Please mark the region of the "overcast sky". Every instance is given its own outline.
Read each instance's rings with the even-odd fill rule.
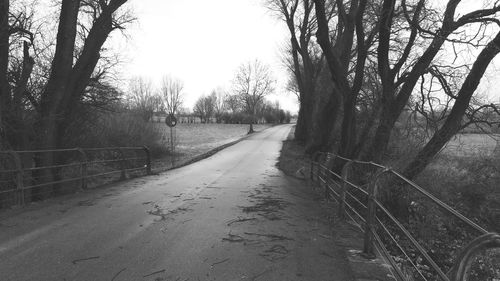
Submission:
[[[132,0],[129,6],[137,18],[136,22],[125,31],[128,36],[126,40],[116,32],[111,41],[121,54],[124,62],[120,70],[124,79],[136,76],[148,77],[159,86],[162,75],[168,74],[178,78],[184,82],[186,95],[184,106],[191,109],[198,97],[203,94],[209,94],[211,90],[220,87],[231,90],[231,81],[239,65],[250,60],[259,59],[264,62],[270,64],[278,83],[276,95],[270,97],[271,100],[279,100],[283,108],[297,113],[298,105],[295,95],[286,92],[284,85],[288,79],[280,58],[280,51],[289,39],[288,32],[284,23],[279,20],[262,5],[263,0]],[[498,90],[491,85],[498,83],[498,68],[492,65],[483,80],[479,91],[497,103],[499,97]],[[458,15],[480,8],[476,0],[464,0],[459,7]],[[433,3],[439,6],[442,2],[438,1]]]
[[[186,94],[185,106],[191,109],[198,96],[205,94],[209,94],[211,90],[220,86],[230,89],[232,80],[239,65],[250,60],[258,59],[270,65],[278,82],[277,94],[269,98],[273,100],[279,100],[282,107],[296,113],[298,109],[297,98],[292,94],[286,93],[283,86],[286,82],[287,77],[280,58],[280,50],[288,40],[286,26],[275,17],[263,6],[261,0],[133,0],[130,6],[138,20],[126,32],[129,38],[123,41],[122,36],[115,36],[113,42],[126,57],[121,72],[124,77],[140,76],[149,77],[159,85],[162,75],[169,74],[184,81]]]

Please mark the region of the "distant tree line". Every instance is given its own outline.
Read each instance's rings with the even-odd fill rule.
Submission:
[[[249,131],[253,132],[253,123],[289,123],[291,119],[291,113],[281,108],[279,103],[267,101],[266,97],[274,91],[274,83],[268,66],[259,61],[255,61],[242,64],[235,74],[231,90],[225,90],[221,88],[214,89],[209,95],[202,95],[196,101],[191,112],[182,106],[184,95],[182,81],[168,76],[164,77],[160,89],[155,89],[151,81],[144,78],[138,77],[131,79],[127,95],[126,107],[132,113],[146,122],[152,120],[153,115],[160,113],[179,115],[185,117],[196,117],[203,123],[249,124]],[[188,120],[194,121],[194,118],[188,118]]]
[[[225,94],[226,93],[217,91],[224,91],[220,89],[219,90],[215,90],[209,95],[199,97],[194,106],[192,111],[194,116],[199,117],[202,123],[213,123],[240,124],[263,123],[279,123],[277,124],[289,123],[291,119],[291,113],[281,108],[279,102],[275,102],[273,103],[264,99],[258,102],[255,106],[255,115],[252,114],[254,111],[248,107],[241,96]]]
[[[272,73],[267,65],[257,60],[240,65],[233,80],[231,94],[222,89],[213,90],[211,94],[199,97],[193,108],[193,114],[201,119],[203,123],[210,123],[212,119],[217,123],[229,123],[250,124],[249,133],[253,132],[253,123],[289,123],[291,119],[291,115],[289,111],[282,110],[278,102],[272,103],[266,100],[266,96],[274,92],[274,86],[275,82],[272,77]]]
[[[142,77],[135,77],[130,80],[128,91],[125,96],[123,104],[126,110],[146,122],[150,121],[155,113],[161,112],[175,115],[181,110],[185,93],[183,90],[184,89],[184,85],[182,81],[166,74],[162,79],[161,84],[159,88],[155,88],[149,79]]]

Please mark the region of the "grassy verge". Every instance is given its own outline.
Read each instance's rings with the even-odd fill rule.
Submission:
[[[290,131],[290,132],[287,138],[283,143],[283,146],[280,155],[278,164],[278,168],[288,175],[294,177],[301,179],[305,179],[309,177],[310,173],[310,159],[306,156],[305,152],[305,148],[293,140],[295,130],[294,126]]]
[[[152,165],[155,172],[164,171],[176,167],[184,166],[207,157],[228,146],[235,143],[247,135],[248,125],[244,124],[179,124],[173,133],[175,141],[175,153],[156,157],[153,155],[154,160]],[[170,139],[170,129],[163,124],[154,124],[163,130],[164,139]],[[259,132],[273,126],[264,124],[262,125],[254,125],[255,132]]]

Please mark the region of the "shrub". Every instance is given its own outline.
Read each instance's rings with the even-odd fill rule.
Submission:
[[[72,141],[70,139],[71,146],[86,147],[119,147],[146,146],[150,149],[152,157],[158,157],[169,153],[169,139],[163,124],[158,124],[147,122],[128,111],[121,112],[109,112],[99,113],[91,123],[86,126],[78,128],[79,133],[77,138],[73,133]]]

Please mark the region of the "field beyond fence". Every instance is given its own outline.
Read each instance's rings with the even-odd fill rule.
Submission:
[[[175,149],[174,154],[170,153],[166,156],[152,155],[153,159],[153,170],[162,170],[171,168],[173,163],[177,166],[188,161],[194,157],[200,155],[220,146],[237,140],[247,135],[249,124],[220,124],[212,123],[208,124],[192,123],[179,123],[173,130]],[[160,122],[155,125],[162,131],[162,144],[169,146],[170,142],[170,128]],[[264,124],[254,125],[254,130],[258,132],[270,127],[272,125]]]

